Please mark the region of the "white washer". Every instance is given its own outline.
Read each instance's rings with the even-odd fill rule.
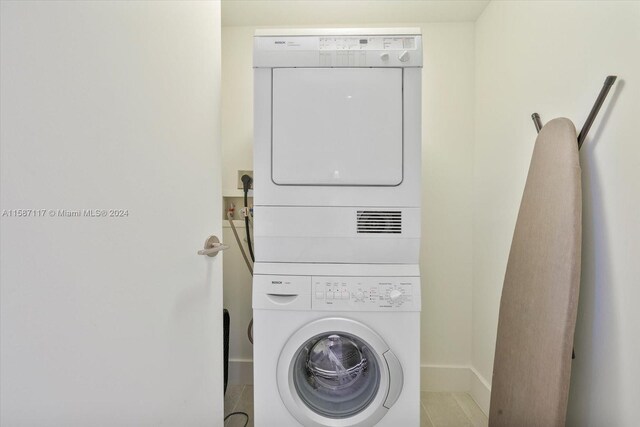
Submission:
[[[418,426],[420,417],[419,387],[420,379],[419,361],[420,349],[420,281],[418,265],[280,264],[256,264],[253,299],[254,315],[254,410],[256,426],[331,426],[335,427],[368,426]]]

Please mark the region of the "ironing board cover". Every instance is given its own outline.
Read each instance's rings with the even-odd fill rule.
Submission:
[[[547,123],[541,130],[536,141],[514,233],[501,298],[492,384],[489,422],[490,426],[524,427],[529,426],[563,426],[565,422],[570,381],[572,350],[576,318],[580,278],[581,250],[581,176],[575,127],[569,119],[559,118]]]

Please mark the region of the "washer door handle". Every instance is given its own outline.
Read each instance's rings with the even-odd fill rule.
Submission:
[[[403,386],[403,372],[401,364],[395,355],[391,350],[387,350],[383,355],[387,364],[389,375],[389,390],[383,406],[390,409],[400,396]]]
[[[296,299],[299,295],[300,294],[294,293],[295,294],[289,293],[267,293],[267,298],[274,303],[279,304],[289,304],[296,300]]]

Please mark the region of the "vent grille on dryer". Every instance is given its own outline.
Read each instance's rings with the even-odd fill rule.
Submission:
[[[357,211],[357,233],[392,234],[398,234],[402,233],[402,211]]]

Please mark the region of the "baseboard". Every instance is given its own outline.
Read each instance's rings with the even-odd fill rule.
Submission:
[[[229,362],[229,372],[228,383],[236,385],[249,384],[253,384],[253,360],[235,359],[230,359]]]
[[[491,385],[472,367],[468,369],[470,369],[471,373],[471,385],[469,393],[476,402],[483,412],[487,415],[489,414],[490,399],[491,393]]]
[[[486,380],[474,369],[468,366],[442,365],[421,365],[421,391],[446,392],[468,392],[484,413],[488,414],[489,410],[490,394],[490,386]],[[253,384],[253,360],[233,359],[229,361],[229,384]]]
[[[490,397],[490,386],[486,380],[473,368],[468,366],[430,365],[421,365],[421,391],[442,392],[464,392],[469,393],[484,413],[488,416]]]

